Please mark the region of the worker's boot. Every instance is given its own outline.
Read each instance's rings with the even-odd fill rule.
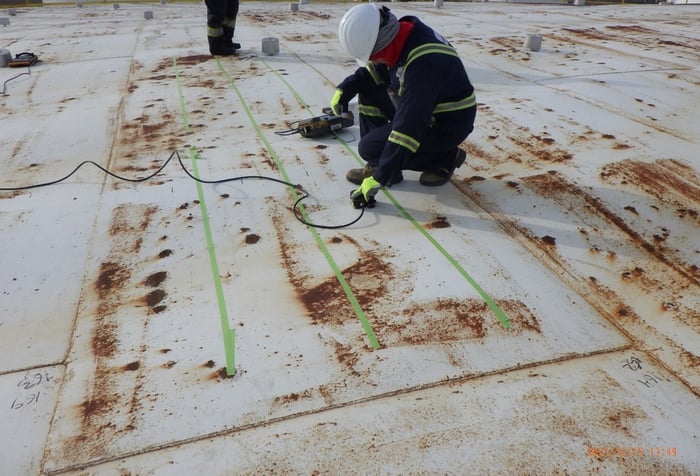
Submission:
[[[215,36],[208,36],[209,50],[212,55],[226,56],[235,55],[236,51],[231,44],[229,46],[223,36],[213,37]]]
[[[346,179],[352,183],[360,185],[364,179],[373,175],[375,167],[368,165],[361,169],[352,169],[348,171],[346,175]],[[393,172],[387,184],[386,185],[390,187],[403,181],[403,175],[401,170]]]
[[[361,185],[362,181],[366,178],[371,176],[376,168],[368,165],[362,168],[350,169],[346,175],[346,179],[350,182],[357,185]]]
[[[225,44],[231,47],[235,50],[241,49],[240,43],[234,42],[233,43],[234,29],[235,28],[223,26],[223,35]]]
[[[439,186],[448,182],[452,176],[455,170],[463,164],[466,158],[466,153],[463,149],[458,148],[451,165],[447,168],[442,168],[424,171],[419,178],[419,184],[426,186]]]

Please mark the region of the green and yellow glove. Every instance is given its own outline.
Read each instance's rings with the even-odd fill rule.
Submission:
[[[340,115],[342,112],[342,107],[341,100],[344,92],[340,89],[336,89],[333,98],[331,99],[330,106],[332,110],[335,115]]]
[[[372,176],[371,176],[364,179],[361,184],[356,190],[352,191],[350,196],[355,208],[364,208],[366,207],[373,208],[376,202],[374,197],[378,192],[381,187],[380,183],[375,180]]]

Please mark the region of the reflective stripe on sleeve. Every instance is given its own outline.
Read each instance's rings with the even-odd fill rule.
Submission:
[[[455,111],[475,106],[476,104],[475,94],[473,92],[471,95],[461,100],[458,101],[439,103],[433,111],[433,113],[441,113]]]
[[[375,84],[380,85],[378,84],[383,84],[384,81],[381,78],[375,67],[374,63],[370,62],[366,65],[366,68]]]
[[[394,143],[407,149],[412,153],[416,153],[420,145],[418,141],[411,137],[398,131],[392,130],[387,140]]]
[[[366,105],[358,104],[358,112],[363,115],[370,117],[387,118],[380,108]]]

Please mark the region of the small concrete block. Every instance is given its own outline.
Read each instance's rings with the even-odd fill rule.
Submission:
[[[267,55],[274,55],[279,53],[279,42],[278,38],[262,38],[262,52]]]
[[[5,17],[1,17],[3,18],[0,18],[0,25],[6,26],[10,25],[10,21],[9,18]]]
[[[572,3],[576,6],[585,6],[585,0],[574,0],[574,3]]]
[[[308,4],[308,0],[299,0],[299,4],[304,5],[304,4]]]
[[[16,9],[12,8],[9,8],[8,10],[8,14],[11,16],[15,16],[16,14]]]
[[[163,5],[165,5],[167,2],[167,0],[160,0],[160,4]]]
[[[299,5],[296,3],[290,3],[290,11],[295,12],[299,11]]]
[[[542,36],[535,34],[527,34],[526,38],[524,42],[524,47],[529,49],[532,51],[539,51],[541,47],[542,41]]]
[[[120,5],[118,4],[113,4],[113,8],[116,10],[118,10],[120,7]]]
[[[144,18],[147,20],[153,19],[153,12],[151,11],[145,11],[144,14]]]
[[[434,7],[438,8],[442,8],[444,4],[444,0],[434,0]]]
[[[76,2],[76,7],[81,8],[83,7],[83,2],[79,0],[79,1]]]
[[[11,52],[9,50],[5,49],[0,49],[0,67],[7,67],[12,58]]]

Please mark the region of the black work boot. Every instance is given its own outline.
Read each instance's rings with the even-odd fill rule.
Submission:
[[[212,55],[226,56],[235,55],[237,51],[231,45],[227,45],[224,36],[215,37],[211,36],[208,36],[209,50]]]
[[[241,48],[241,47],[240,43],[234,42],[233,41],[234,32],[234,28],[224,26],[223,29],[223,36],[226,44],[231,46],[234,50],[237,50]]]
[[[464,162],[466,158],[466,153],[463,149],[458,148],[452,162],[448,168],[440,168],[432,170],[427,170],[422,173],[419,178],[419,184],[426,186],[441,186],[448,182],[456,169],[460,167]]]

